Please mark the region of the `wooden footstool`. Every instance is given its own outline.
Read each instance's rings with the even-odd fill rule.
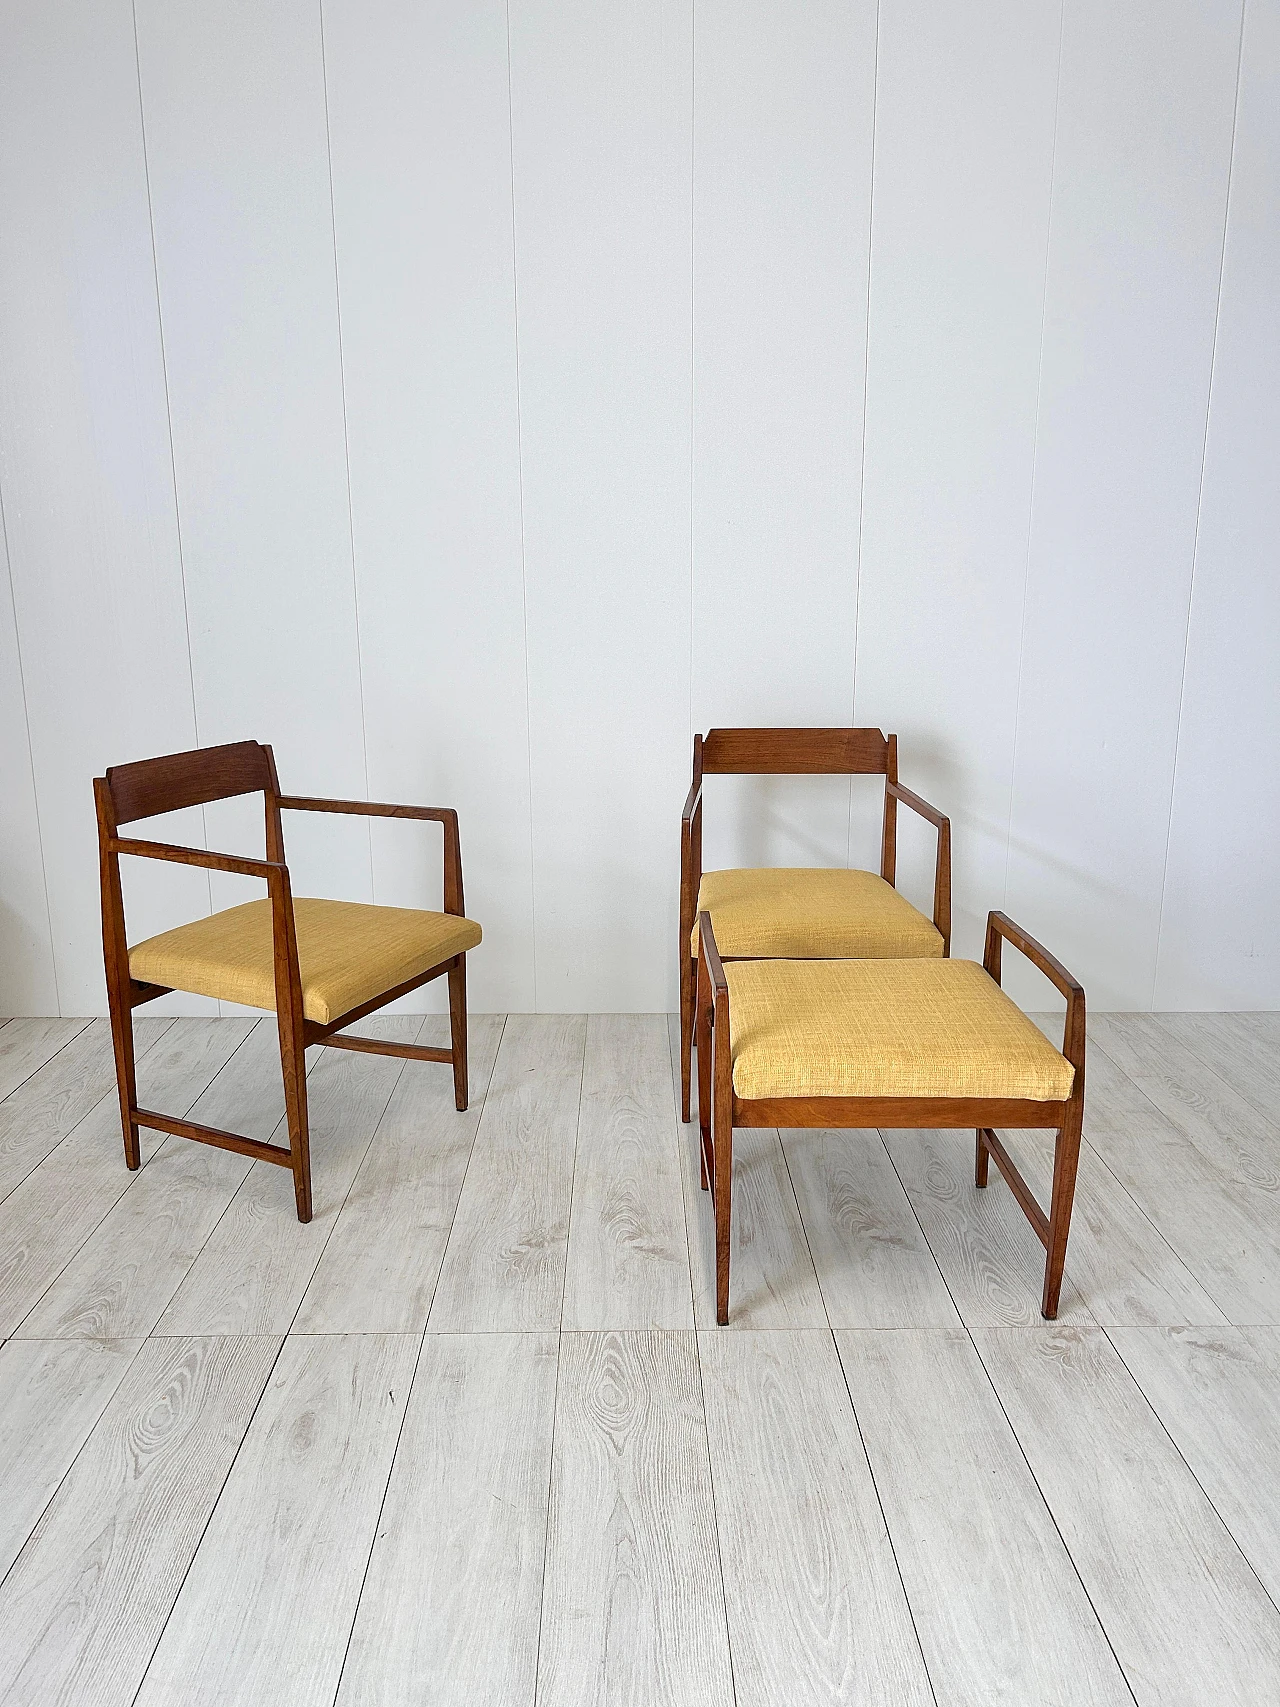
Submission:
[[[985,1186],[992,1156],[1047,1252],[1041,1309],[1049,1320],[1057,1314],[1080,1147],[1084,1089],[1085,1001],[1083,988],[1057,960],[1001,913],[989,914],[984,963],[943,959],[818,961],[750,960],[722,963],[709,913],[701,913],[697,999],[699,1100],[703,1189],[712,1188],[716,1229],[717,1321],[728,1321],[733,1127],[946,1128],[973,1126],[977,1132],[976,1185]],[[999,988],[1002,941],[1008,941],[1036,965],[1067,998],[1063,1052],[1059,1052]],[[1046,1215],[994,1131],[995,1127],[1056,1129],[1051,1207]]]

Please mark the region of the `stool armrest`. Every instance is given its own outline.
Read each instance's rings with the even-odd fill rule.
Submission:
[[[1082,1091],[1085,1050],[1086,1011],[1084,988],[1069,970],[1040,943],[1029,935],[1003,912],[993,911],[989,914],[983,966],[998,985],[1001,980],[1001,941],[1007,941],[1037,967],[1068,1000],[1062,1054],[1078,1069],[1073,1096]]]
[[[935,870],[933,923],[943,937],[946,953],[950,952],[951,922],[951,838],[949,818],[912,791],[892,778],[886,778],[886,794],[889,799],[900,802],[933,825],[937,832],[937,847]]]
[[[325,798],[285,796],[277,796],[276,804],[280,809],[440,822],[444,833],[444,913],[462,917],[464,908],[458,817],[455,809]]]
[[[713,989],[718,993],[728,994],[728,985],[716,942],[710,913],[703,911],[698,917],[701,951],[702,956],[705,961]]]

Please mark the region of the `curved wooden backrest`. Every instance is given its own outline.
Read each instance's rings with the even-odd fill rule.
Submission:
[[[702,743],[702,769],[704,773],[771,774],[888,774],[890,742],[879,729],[838,728],[762,729],[711,729]]]
[[[203,748],[107,768],[105,775],[117,825],[250,792],[263,792],[272,797],[277,789],[270,749],[252,740],[215,747]]]

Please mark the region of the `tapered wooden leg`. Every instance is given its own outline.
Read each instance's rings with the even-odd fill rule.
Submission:
[[[1077,1110],[1068,1125],[1059,1132],[1056,1140],[1044,1286],[1042,1300],[1042,1315],[1047,1319],[1055,1319],[1058,1311],[1081,1142],[1081,1113]]]
[[[687,1124],[691,1118],[692,1055],[694,1043],[695,1020],[696,964],[687,954],[687,936],[681,949],[680,1005],[681,1105],[683,1122]]]
[[[715,1053],[713,1098],[714,1204],[716,1239],[716,1300],[718,1325],[727,1325],[729,1318],[729,1298],[731,1234],[732,1170],[732,1099],[730,1074],[727,1008],[718,1010],[713,1047]]]
[[[708,1190],[710,1184],[707,1168],[707,1154],[713,1143],[711,1127],[711,1112],[712,1108],[711,1079],[712,1048],[711,1037],[712,1008],[709,976],[701,957],[695,966],[696,988],[695,997],[697,1032],[699,1149],[701,1189]]]
[[[461,955],[448,974],[451,1038],[456,1109],[461,1112],[467,1109],[469,1096],[466,978],[465,955]]]
[[[975,1171],[975,1182],[977,1187],[982,1188],[988,1184],[988,1175],[990,1154],[985,1144],[983,1129],[977,1129],[976,1136]]]
[[[140,1154],[138,1126],[132,1115],[137,1106],[133,1027],[131,1010],[121,996],[109,987],[109,1006],[126,1163],[131,1171],[140,1167]]]
[[[305,1049],[295,1042],[287,1025],[280,1023],[280,1051],[298,1220],[307,1224],[312,1218],[312,1203],[307,1096],[305,1065]]]
[[[729,999],[720,991],[715,1000],[715,1026],[712,1036],[712,1165],[715,1170],[715,1318],[723,1327],[729,1320],[729,1254],[732,1237],[732,1204],[734,1197],[734,1070],[729,1040]]]

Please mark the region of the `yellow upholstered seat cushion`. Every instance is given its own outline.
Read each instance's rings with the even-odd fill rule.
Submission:
[[[711,912],[717,947],[722,956],[797,959],[942,958],[944,942],[936,927],[882,878],[864,870],[836,868],[747,868],[703,873],[697,910]],[[698,955],[696,923],[691,953]]]
[[[1060,1101],[1069,1096],[1076,1071],[977,963],[947,959],[882,960],[840,961],[747,960],[727,963],[734,1090],[742,1098],[830,1096],[851,1097],[984,1097]]]
[[[295,898],[293,904],[305,1017],[323,1025],[481,942],[481,926],[456,915],[322,899]],[[146,940],[131,949],[128,963],[134,979],[272,1011],[276,1006],[271,903],[265,898],[220,912]]]

